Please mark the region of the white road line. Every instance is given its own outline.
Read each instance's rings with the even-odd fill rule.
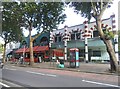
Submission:
[[[1,82],[0,81],[0,85],[7,87],[11,87],[7,85]]]
[[[36,72],[28,71],[26,72],[35,74],[44,75],[46,74]]]
[[[47,76],[56,77],[58,76],[56,75],[50,74],[46,74]]]
[[[11,66],[14,67],[16,66]]]
[[[46,74],[38,72],[26,71],[26,72],[30,73],[37,74],[45,76],[58,77],[56,75],[50,74]]]
[[[11,70],[16,70],[18,69],[14,69],[6,68],[4,69]]]
[[[81,80],[84,82],[91,83],[95,84],[108,86],[115,87],[119,87],[120,89],[120,86],[109,84],[97,82],[85,80]]]

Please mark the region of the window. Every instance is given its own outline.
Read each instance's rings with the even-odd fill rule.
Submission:
[[[98,31],[96,30],[97,31],[93,31],[93,37],[98,37],[99,35]]]
[[[55,42],[61,42],[62,41],[62,37],[60,36],[56,36],[55,38]]]
[[[71,40],[75,40],[75,34],[71,34]]]
[[[33,43],[33,47],[36,46],[36,40],[34,40]]]
[[[101,51],[93,51],[93,56],[96,56],[101,57]]]
[[[80,38],[81,34],[82,33],[77,33],[76,36],[77,39],[81,39],[81,36]]]
[[[55,37],[55,42],[57,42],[57,37]]]
[[[58,39],[59,42],[61,42],[61,36],[59,36]]]
[[[79,57],[84,57],[85,53],[85,50],[84,49],[80,49]]]
[[[76,33],[72,33],[71,36],[71,40],[76,40],[81,39],[81,33],[80,33],[74,32]]]

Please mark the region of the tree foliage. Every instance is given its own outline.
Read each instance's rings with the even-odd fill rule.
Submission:
[[[15,5],[15,6],[13,10],[14,14],[18,19],[19,25],[21,25],[21,26],[26,28],[27,29],[28,29],[30,22],[32,25],[32,27],[37,28],[38,31],[42,29],[41,28],[45,30],[48,30],[57,28],[57,27],[59,24],[64,22],[64,18],[66,18],[66,16],[67,15],[63,14],[64,9],[63,8],[64,4],[61,2],[62,3],[54,2],[55,3],[51,2],[42,2],[38,3],[32,2],[22,2],[18,5],[19,4]]]
[[[96,20],[99,16],[102,17],[103,13],[106,9],[107,8],[111,7],[110,3],[111,4],[112,3],[111,0],[108,0],[107,2],[103,0],[103,2],[98,1],[100,2],[92,2],[94,0],[91,0],[91,2],[75,2],[71,2],[70,7],[74,7],[74,11],[78,14],[81,14],[82,17],[88,18],[89,21],[93,16]]]
[[[33,27],[38,29],[38,31],[42,29],[41,28],[45,30],[56,29],[59,24],[64,22],[64,18],[66,18],[66,16],[67,15],[63,14],[64,9],[63,8],[64,4],[62,2],[60,3],[54,2],[56,3],[46,2],[41,3],[29,2],[22,2],[19,4],[16,2],[3,2],[3,4],[2,4],[4,8],[3,7],[2,18],[2,34],[0,34],[1,37],[8,43],[12,41],[19,41],[21,37],[22,31],[21,27],[25,27],[27,30],[29,26],[29,23],[27,22],[31,22]]]
[[[17,42],[21,40],[22,35],[22,31],[18,23],[18,22],[17,18],[13,15],[13,10],[12,9],[14,8],[14,4],[17,4],[15,3],[9,3],[11,4],[7,3],[3,3],[4,9],[3,7],[2,18],[2,33],[0,35],[3,39],[5,43],[6,44],[13,41],[15,42],[16,41]]]
[[[0,43],[0,53],[4,52],[3,51],[3,44]]]

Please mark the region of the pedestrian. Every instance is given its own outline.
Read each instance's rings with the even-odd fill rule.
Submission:
[[[38,57],[40,64],[42,62],[41,57],[41,56]]]
[[[60,64],[59,59],[57,56],[56,64]]]
[[[22,55],[20,59],[21,63],[22,65],[23,63],[23,57]]]
[[[5,67],[4,66],[4,63],[2,61],[1,63],[1,68]]]

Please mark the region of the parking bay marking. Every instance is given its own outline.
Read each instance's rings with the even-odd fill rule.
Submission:
[[[97,82],[85,80],[81,80],[84,82],[91,83],[95,84],[108,86],[115,87],[119,87],[120,89],[120,86],[109,84]]]
[[[37,74],[45,76],[57,77],[57,75],[50,74],[46,74],[38,72],[26,71],[26,72],[30,73]]]

